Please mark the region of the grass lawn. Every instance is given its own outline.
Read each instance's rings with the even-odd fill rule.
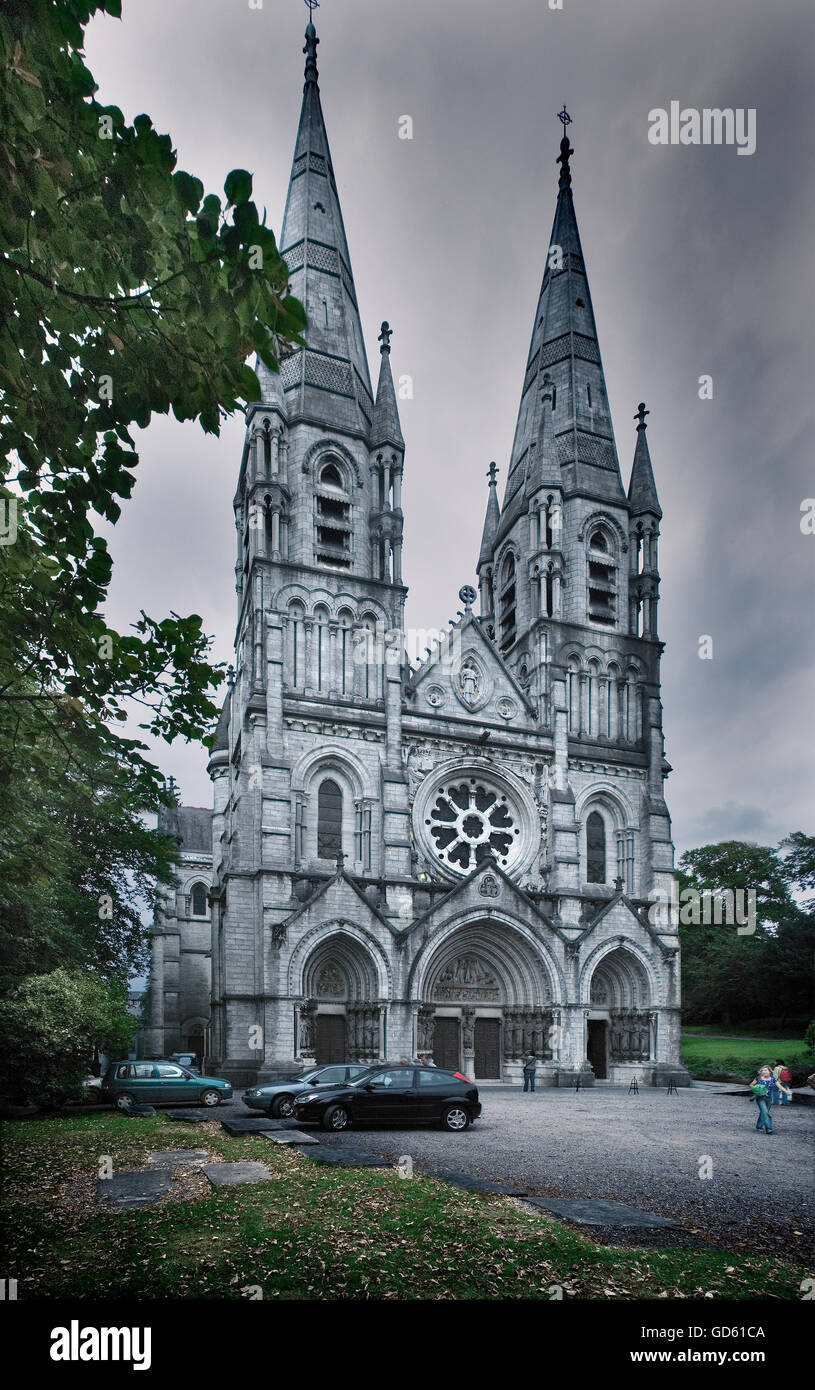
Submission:
[[[259,1286],[265,1299],[380,1299],[555,1298],[559,1288],[564,1298],[748,1298],[797,1299],[807,1270],[770,1259],[718,1252],[621,1250],[599,1246],[552,1220],[540,1217],[510,1198],[469,1194],[429,1178],[401,1179],[395,1170],[338,1170],[321,1166],[260,1136],[229,1138],[216,1121],[185,1127],[160,1116],[135,1120],[111,1112],[15,1122],[4,1125],[4,1271],[18,1282],[20,1299],[68,1297],[137,1299],[255,1297]],[[110,1154],[115,1171],[143,1166],[151,1149],[205,1147],[215,1160],[261,1159],[274,1175],[271,1183],[214,1190],[195,1169],[182,1170],[162,1204],[143,1210],[115,1213],[97,1208],[94,1198],[100,1158]]]
[[[741,1036],[721,1033],[714,1035],[707,1029],[685,1028],[682,1035],[682,1060],[693,1074],[699,1076],[734,1075],[750,1080],[759,1066],[768,1063],[773,1064],[778,1057],[783,1057],[789,1068],[803,1070],[804,1074],[812,1068],[812,1059],[807,1053],[802,1037],[785,1038],[772,1035]]]

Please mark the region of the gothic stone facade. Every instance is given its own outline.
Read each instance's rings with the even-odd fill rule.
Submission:
[[[680,1060],[679,944],[675,918],[649,919],[650,894],[671,889],[674,855],[666,803],[657,635],[659,506],[640,407],[630,487],[623,489],[572,194],[569,141],[562,141],[557,203],[502,506],[493,464],[475,588],[462,588],[463,614],[418,665],[405,660],[401,487],[405,454],[390,363],[390,329],[383,323],[377,392],[373,394],[317,81],[316,36],[309,25],[303,105],[280,245],[309,316],[307,347],[285,358],[279,376],[260,368],[261,400],[250,407],[236,498],[238,616],[235,669],[209,768],[214,787],[211,859],[185,863],[180,888],[156,926],[149,1047],[164,1053],[205,1033],[209,1063],[240,1084],[319,1061],[412,1057],[422,1050],[480,1080],[519,1079],[523,1054],[532,1048],[551,1085],[598,1078],[687,1081]],[[192,915],[190,891],[207,875],[212,980],[202,988],[202,920]],[[181,839],[189,812],[179,807],[175,829]]]

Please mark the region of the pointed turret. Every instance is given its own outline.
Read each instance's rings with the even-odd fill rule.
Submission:
[[[527,470],[525,488],[525,500],[530,501],[541,488],[562,488],[562,474],[559,462],[552,420],[553,411],[554,387],[548,371],[543,377],[537,440],[533,441],[530,451],[530,462]]]
[[[494,545],[500,522],[500,509],[497,497],[497,476],[498,470],[495,462],[491,462],[487,476],[489,480],[488,498],[480,551],[477,569],[479,573],[483,565],[491,563],[493,559]]]
[[[661,520],[663,514],[659,503],[646,435],[647,427],[645,417],[649,412],[642,401],[634,418],[638,420],[636,445],[628,494],[631,518],[647,515],[652,515]]]
[[[281,365],[281,377],[288,419],[306,418],[367,436],[373,420],[373,398],[347,242],[320,100],[317,65],[317,35],[311,22],[306,29],[304,94],[280,242],[281,253],[289,266],[291,291],[304,304],[307,314],[306,347],[288,356]]]
[[[381,325],[379,340],[381,344],[381,354],[380,369],[371,434],[371,447],[375,449],[381,446],[391,444],[400,450],[404,450],[404,441],[401,430],[395,391],[390,363],[390,339],[393,331],[385,320]]]
[[[580,492],[599,500],[624,501],[624,496],[594,316],[572,195],[570,159],[574,152],[564,133],[557,162],[561,166],[557,203],[530,345],[502,513],[501,537],[507,533],[523,508],[524,497],[535,487],[538,463],[533,453],[533,442],[541,433],[538,409],[543,373],[549,371],[552,381],[552,445],[549,462],[560,468],[564,490]],[[560,117],[565,126],[570,119],[564,110]]]

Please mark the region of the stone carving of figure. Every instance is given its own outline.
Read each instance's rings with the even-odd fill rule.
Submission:
[[[341,973],[336,965],[332,962],[327,962],[322,969],[317,984],[317,994],[323,997],[340,997],[344,991],[344,983]]]
[[[314,1025],[315,1005],[312,1001],[301,1005],[299,1025],[299,1050],[304,1053],[311,1053],[314,1049]]]
[[[474,1029],[475,1013],[473,1009],[464,1009],[462,1013],[463,1031],[463,1046],[465,1050],[471,1051],[474,1047]]]
[[[462,666],[458,676],[460,690],[463,700],[469,704],[475,703],[479,696],[479,674],[474,662],[466,661]]]

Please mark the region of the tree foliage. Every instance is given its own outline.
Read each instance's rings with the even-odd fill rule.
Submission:
[[[795,903],[790,888],[803,885],[812,843],[802,832],[797,832],[781,845],[781,849],[791,841],[802,851],[799,857],[780,858],[776,849],[732,840],[686,852],[681,858],[678,876],[680,893],[689,888],[714,898],[723,892],[756,891],[756,919],[754,932],[725,922],[681,925],[683,1013],[688,1022],[729,1024],[751,1018],[809,1016],[812,1007],[813,917]]]
[[[51,1105],[82,1096],[82,1080],[89,1070],[96,1049],[114,1056],[127,1055],[138,1020],[127,1012],[127,990],[120,981],[109,982],[92,972],[79,973],[60,968],[50,973],[33,975],[15,985],[0,1002],[0,1093],[6,1101]]]
[[[0,546],[0,615],[11,639],[0,646],[0,704],[6,707],[0,743],[52,725],[52,703],[63,695],[81,703],[89,719],[125,718],[127,699],[140,698],[148,710],[145,726],[160,736],[201,738],[216,712],[207,694],[221,674],[208,665],[200,616],[153,619],[142,613],[126,637],[109,631],[100,612],[112,573],[106,541],[94,531],[100,517],[114,524],[134,485],[137,456],[130,427],[146,427],[156,413],[200,422],[205,431],[217,433],[223,416],[259,395],[257,379],[246,358],[253,353],[275,371],[281,349],[297,341],[305,322],[302,306],[288,293],[287,268],[251,197],[252,175],[238,168],[226,176],[223,198],[205,193],[201,180],[178,168],[170,137],[155,130],[147,114],[128,123],[117,106],[101,104],[82,53],[84,27],[96,12],[119,16],[121,0],[13,0],[0,11],[0,181],[0,436],[3,456],[2,501],[21,502],[17,544]]]
[[[222,197],[205,191],[199,179],[178,167],[171,140],[143,114],[128,123],[119,107],[101,104],[83,53],[84,29],[93,16],[118,17],[122,0],[4,0],[0,10],[0,517],[0,957],[6,981],[21,992],[26,975],[89,969],[118,979],[144,962],[145,936],[140,915],[171,876],[174,848],[143,821],[167,799],[142,739],[122,737],[120,724],[138,701],[143,728],[160,737],[207,740],[217,710],[212,698],[223,675],[209,660],[210,643],[199,615],[152,617],[135,606],[131,628],[119,634],[104,621],[112,561],[100,526],[115,523],[134,486],[138,461],[132,430],[167,412],[217,435],[223,418],[260,394],[250,354],[277,371],[280,354],[301,340],[305,312],[288,291],[288,273],[271,232],[252,200],[252,177],[242,168],[227,173]]]

